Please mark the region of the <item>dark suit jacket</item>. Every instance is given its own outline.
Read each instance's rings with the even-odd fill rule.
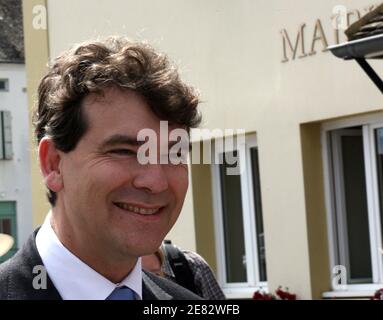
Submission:
[[[33,280],[39,273],[33,273],[34,266],[44,266],[37,249],[35,241],[37,229],[30,237],[25,244],[12,258],[0,265],[0,300],[62,300],[61,296],[47,274],[47,289],[34,289],[33,284]],[[184,288],[166,279],[157,276],[148,272],[143,272],[143,300],[200,300],[201,298]]]

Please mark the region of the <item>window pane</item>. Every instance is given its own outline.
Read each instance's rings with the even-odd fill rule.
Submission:
[[[344,191],[344,196],[346,220],[347,236],[348,241],[347,246],[348,264],[347,268],[350,283],[367,282],[372,282],[372,272],[370,250],[370,246],[367,203],[365,179],[365,170],[363,144],[363,140],[362,135],[351,136],[345,135],[341,137],[342,148]]]
[[[377,166],[379,195],[380,213],[381,230],[383,233],[383,128],[379,128],[376,132],[375,139],[376,143],[377,159]]]
[[[13,156],[12,147],[12,140],[11,119],[11,113],[8,111],[4,111],[2,112],[3,132],[3,144],[4,142],[3,155],[4,159],[9,160],[11,160]]]
[[[241,186],[240,175],[228,175],[226,168],[234,167],[238,164],[230,165],[224,161],[220,166],[220,172],[222,196],[223,220],[224,228],[224,232],[226,267],[226,280],[228,283],[235,282],[247,282],[245,251],[243,223],[243,217],[241,193]],[[231,155],[235,157],[237,156],[236,151]]]
[[[0,233],[10,234],[14,239],[14,244],[10,251],[6,254],[0,257],[0,263],[1,263],[12,257],[17,250],[17,240],[16,217],[16,202],[10,201],[0,201]]]
[[[0,219],[0,233],[9,234],[7,235],[12,235],[11,220],[9,219]]]
[[[0,79],[0,91],[8,91],[8,79]]]
[[[260,281],[267,281],[266,266],[265,246],[264,239],[263,217],[262,212],[261,194],[260,185],[259,168],[258,159],[258,151],[255,147],[250,149],[251,164],[252,170],[253,191],[255,214],[257,244],[258,262]]]

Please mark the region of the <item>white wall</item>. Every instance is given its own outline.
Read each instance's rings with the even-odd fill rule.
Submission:
[[[16,201],[18,247],[26,241],[32,230],[32,209],[30,172],[29,139],[29,132],[30,128],[26,92],[25,93],[26,83],[25,66],[22,64],[0,64],[0,78],[4,78],[9,79],[9,92],[0,92],[0,110],[10,110],[12,117],[12,133],[13,151],[14,155],[12,160],[0,160],[0,201]]]

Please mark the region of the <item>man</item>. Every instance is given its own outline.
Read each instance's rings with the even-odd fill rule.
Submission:
[[[164,141],[160,141],[160,120],[169,122],[169,135],[176,129],[188,130],[201,122],[197,109],[198,99],[193,90],[180,80],[176,70],[163,55],[157,53],[147,44],[131,42],[124,38],[112,37],[102,41],[86,42],[64,53],[56,59],[39,85],[38,96],[38,108],[34,118],[41,171],[43,175],[52,209],[41,228],[34,233],[24,246],[15,256],[0,267],[0,299],[199,299],[196,295],[171,282],[141,270],[141,262],[139,257],[155,251],[178,218],[188,186],[188,169],[185,163],[176,164],[159,161],[164,157],[168,157],[168,147],[155,149],[158,162],[142,164],[138,156],[143,143],[138,137],[141,130],[150,129],[156,133],[157,144],[163,146]],[[36,276],[42,277],[44,273],[35,274],[32,269],[40,264],[47,273],[47,289],[36,286]]]

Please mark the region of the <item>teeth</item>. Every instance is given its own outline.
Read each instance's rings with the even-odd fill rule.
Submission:
[[[159,208],[153,209],[147,209],[126,204],[127,203],[116,203],[116,204],[119,208],[144,215],[150,215],[155,213],[159,211]]]

